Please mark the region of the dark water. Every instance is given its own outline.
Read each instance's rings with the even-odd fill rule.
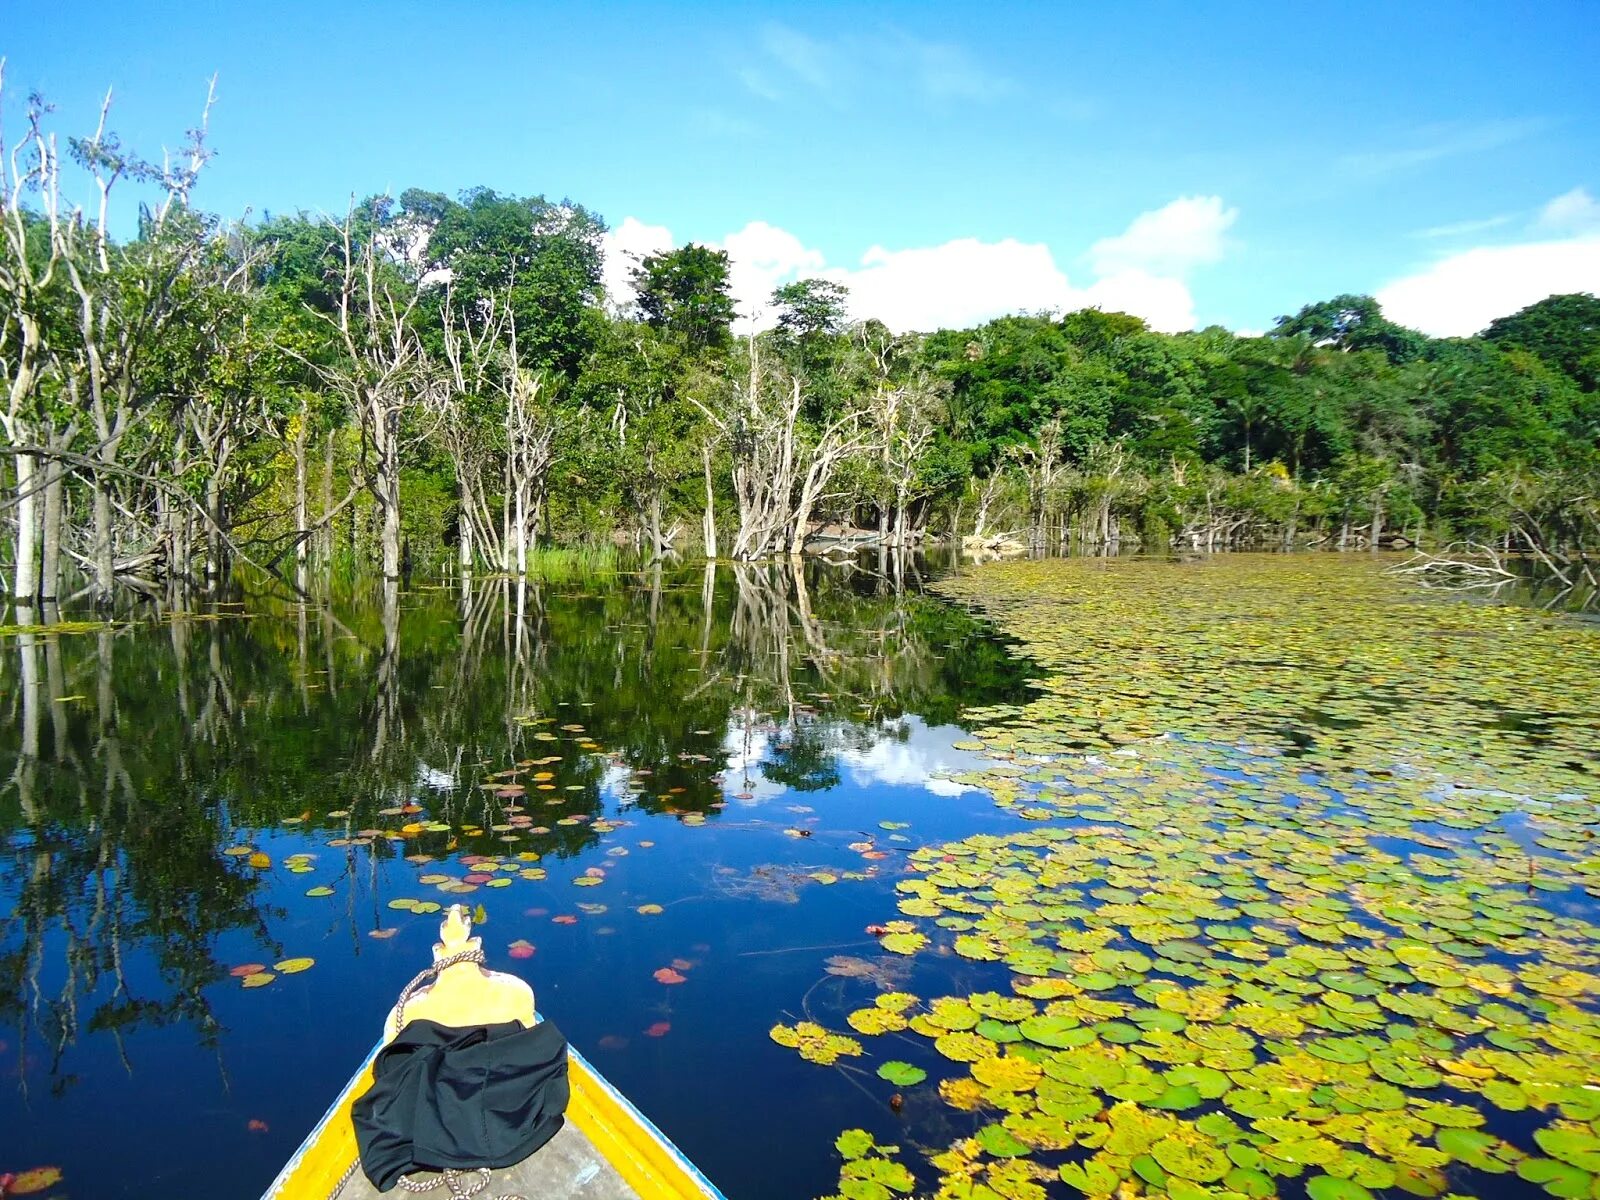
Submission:
[[[917,592],[917,581],[813,564],[800,576],[787,566],[681,570],[532,585],[480,580],[470,597],[441,588],[370,592],[309,606],[260,594],[174,613],[151,608],[107,631],[0,640],[0,901],[0,1172],[58,1165],[65,1177],[50,1195],[74,1197],[257,1197],[370,1047],[399,988],[428,960],[439,917],[390,908],[393,899],[481,905],[490,964],[529,979],[544,1013],[733,1197],[814,1197],[836,1184],[831,1138],[844,1126],[885,1123],[882,1099],[846,1070],[820,1070],[768,1040],[768,1029],[861,984],[850,957],[874,953],[863,927],[884,913],[906,849],[1016,822],[948,779],[974,762],[954,747],[966,708],[1015,699],[1027,686],[1026,669],[967,614]],[[230,970],[297,957],[315,965],[248,989]],[[443,876],[472,891],[445,892],[422,876]],[[517,870],[487,871],[478,856],[500,856]],[[671,966],[686,982],[656,981]]]

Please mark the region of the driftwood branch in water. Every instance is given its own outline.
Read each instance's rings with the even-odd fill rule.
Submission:
[[[1388,568],[1385,573],[1411,577],[1424,586],[1457,590],[1499,587],[1518,578],[1515,573],[1506,569],[1499,554],[1491,547],[1473,542],[1454,543],[1435,553],[1419,551],[1403,562]]]

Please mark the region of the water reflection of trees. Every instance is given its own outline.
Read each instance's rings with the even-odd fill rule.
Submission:
[[[76,639],[23,633],[15,639],[16,689],[10,690],[16,741],[4,747],[11,785],[0,802],[0,830],[5,831],[0,887],[12,913],[0,951],[0,1018],[16,1026],[24,1046],[37,1037],[47,1049],[57,1087],[72,1079],[57,1072],[62,1056],[84,1027],[108,1034],[121,1050],[123,1032],[140,1024],[190,1023],[205,1044],[213,1044],[219,1028],[202,989],[225,974],[210,952],[219,934],[241,926],[265,930],[265,921],[250,897],[257,882],[224,856],[228,821],[191,783],[200,773],[188,748],[214,736],[215,722],[192,709],[191,656],[175,628],[171,655],[129,655],[128,640],[109,630]],[[225,669],[213,645],[209,676]],[[49,624],[60,615],[46,610],[38,615]],[[146,750],[157,743],[165,752],[151,757]],[[216,697],[214,677],[205,694]]]
[[[396,853],[448,853],[446,837],[411,844],[360,833],[398,828],[397,809],[414,804],[452,827],[453,852],[499,853],[510,804],[525,809],[541,833],[519,832],[514,849],[571,857],[593,846],[611,787],[644,811],[713,814],[722,802],[731,730],[776,729],[765,774],[798,788],[832,786],[838,750],[872,742],[884,720],[915,711],[935,724],[953,719],[960,705],[1014,697],[1021,669],[964,614],[917,594],[902,574],[783,562],[650,570],[611,579],[549,582],[487,578],[401,592],[394,585],[320,601],[239,594],[190,612],[163,604],[141,622],[87,635],[19,634],[4,645],[3,690],[11,719],[0,734],[0,895],[15,913],[0,941],[0,1020],[49,1046],[53,1061],[87,1028],[116,1039],[137,1026],[188,1023],[208,1045],[220,1034],[205,988],[227,977],[213,950],[220,935],[238,929],[273,947],[271,884],[226,848],[260,828],[305,838],[309,851],[342,841],[353,875]],[[554,755],[555,791],[502,798],[479,785],[493,773]],[[58,619],[53,613],[19,613],[19,624]],[[377,902],[350,924],[379,919]]]

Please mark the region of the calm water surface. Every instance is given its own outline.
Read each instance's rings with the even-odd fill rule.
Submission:
[[[966,613],[918,593],[918,579],[812,565],[634,573],[566,583],[374,590],[308,606],[258,594],[174,612],[145,608],[112,630],[0,640],[0,780],[0,1082],[0,1172],[59,1165],[66,1177],[51,1195],[74,1197],[257,1197],[368,1050],[397,991],[427,961],[440,916],[394,903],[477,905],[490,964],[528,979],[543,1011],[733,1197],[814,1197],[836,1185],[831,1139],[843,1126],[884,1123],[882,1088],[862,1087],[860,1069],[819,1070],[768,1040],[770,1026],[838,1005],[866,972],[929,970],[910,960],[886,969],[864,927],[884,913],[906,850],[1017,822],[953,780],[976,760],[957,748],[965,709],[1019,698],[1029,670]],[[903,1115],[934,1128],[950,1118],[936,1099]],[[299,973],[274,969],[292,957],[315,960]],[[273,973],[264,986],[243,986],[243,973]]]

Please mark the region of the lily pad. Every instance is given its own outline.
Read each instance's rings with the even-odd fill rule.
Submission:
[[[877,1071],[879,1077],[898,1086],[912,1086],[927,1079],[927,1073],[922,1069],[901,1061],[889,1061],[880,1065]]]

